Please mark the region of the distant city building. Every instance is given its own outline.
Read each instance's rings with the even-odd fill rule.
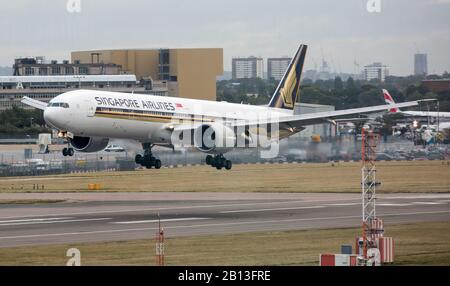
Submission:
[[[121,66],[124,72],[136,75],[138,80],[144,79],[167,84],[169,96],[208,100],[216,101],[216,77],[223,74],[223,48],[193,48],[191,49],[130,49],[108,50],[82,51],[75,51],[71,53],[72,62],[87,63],[95,62],[115,64]]]
[[[450,91],[450,79],[446,78],[448,79],[425,80],[424,81],[423,79],[422,84],[431,91],[437,93],[442,92],[446,92]]]
[[[417,75],[427,75],[428,73],[427,54],[415,54],[414,57],[414,74]]]
[[[258,78],[263,78],[263,59],[256,57],[250,57],[246,58],[232,58],[232,79]]]
[[[12,67],[0,67],[0,76],[8,76],[13,75],[13,71]]]
[[[221,75],[217,76],[216,79],[217,81],[230,80],[232,79],[232,72],[230,71],[225,71],[224,70],[223,75]]]
[[[61,62],[57,62],[56,60],[47,61],[42,57],[37,57],[33,58],[21,58],[15,59],[13,67],[13,76],[37,76],[60,75],[117,75],[123,73],[120,65],[112,64],[106,64],[98,62],[86,63],[81,64],[80,62],[69,63],[69,61],[65,60]]]
[[[379,62],[375,62],[375,63],[368,65],[364,66],[363,75],[364,73],[364,78],[367,82],[371,80],[376,79],[382,82],[385,80],[386,76],[389,76],[389,70],[387,66]]]
[[[270,79],[279,81],[284,75],[291,61],[291,58],[287,58],[285,57],[283,58],[268,58],[267,61],[267,67],[268,71],[267,74],[267,78]]]
[[[318,73],[316,75],[316,79],[319,80],[327,80],[334,79],[335,75],[336,74],[331,73],[331,69],[328,63],[328,62],[323,59],[322,62],[321,66]]]
[[[315,70],[307,70],[303,72],[303,79],[309,79],[314,82],[316,80],[317,76],[317,71]]]

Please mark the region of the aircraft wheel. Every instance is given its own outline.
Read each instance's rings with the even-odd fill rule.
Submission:
[[[211,155],[207,155],[206,158],[206,163],[207,165],[211,165],[212,166],[213,161],[213,157]]]
[[[135,157],[135,163],[138,164],[142,164],[143,160],[143,156],[141,154],[137,154]]]
[[[155,169],[160,169],[162,165],[161,161],[162,160],[156,159],[154,163]]]
[[[74,154],[74,149],[72,148],[68,148],[66,153],[67,153],[68,156],[73,156]]]
[[[226,160],[225,164],[225,168],[226,170],[230,170],[232,167],[232,162],[230,160]]]

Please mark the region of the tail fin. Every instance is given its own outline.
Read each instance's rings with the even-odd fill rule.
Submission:
[[[307,45],[299,45],[299,47],[295,55],[292,59],[285,73],[273,95],[268,107],[279,108],[293,110],[296,102],[299,96],[299,91],[301,76],[305,59],[307,49]]]
[[[386,104],[390,105],[394,105],[395,103],[395,102],[392,97],[386,89],[382,89],[383,93]],[[400,111],[400,109],[398,108],[392,108],[388,111],[391,113],[395,113]]]

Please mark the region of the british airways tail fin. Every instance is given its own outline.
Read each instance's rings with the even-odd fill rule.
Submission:
[[[306,54],[307,49],[307,45],[299,45],[299,47],[291,61],[285,73],[273,95],[268,106],[275,108],[279,108],[293,110],[295,104],[299,98],[300,82]]]
[[[395,102],[392,97],[386,89],[382,89],[383,93],[386,104],[390,105],[394,105],[395,103]],[[400,109],[398,108],[392,108],[388,111],[391,113],[395,113],[400,112]]]

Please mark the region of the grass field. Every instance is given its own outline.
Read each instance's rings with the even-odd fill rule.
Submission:
[[[354,238],[360,233],[360,229],[335,229],[276,232],[250,233],[231,235],[218,235],[181,238],[167,238],[165,246],[165,260],[167,265],[318,265],[318,258],[320,253],[339,253],[341,244],[354,244]],[[67,248],[76,247],[81,251],[81,265],[155,265],[155,242],[151,237],[149,240],[141,240],[105,243],[10,248],[0,248],[0,265],[65,265],[67,259],[66,254]],[[386,227],[386,235],[394,237],[395,241],[395,265],[450,265],[450,221],[443,222],[390,225]]]
[[[17,177],[0,179],[0,192],[75,192],[88,191],[88,183],[98,183],[102,185],[101,191],[109,191],[113,192],[122,191],[153,192],[159,191],[182,192],[200,192],[204,191],[221,192],[360,192],[361,163],[289,164],[257,165],[235,165],[232,170],[228,171],[223,170],[219,171],[207,166],[200,166],[153,170],[140,170],[132,172],[103,172],[37,177]],[[450,161],[412,161],[410,162],[378,162],[377,167],[377,179],[383,183],[377,192],[450,192]],[[41,190],[33,190],[33,184],[39,184]]]

